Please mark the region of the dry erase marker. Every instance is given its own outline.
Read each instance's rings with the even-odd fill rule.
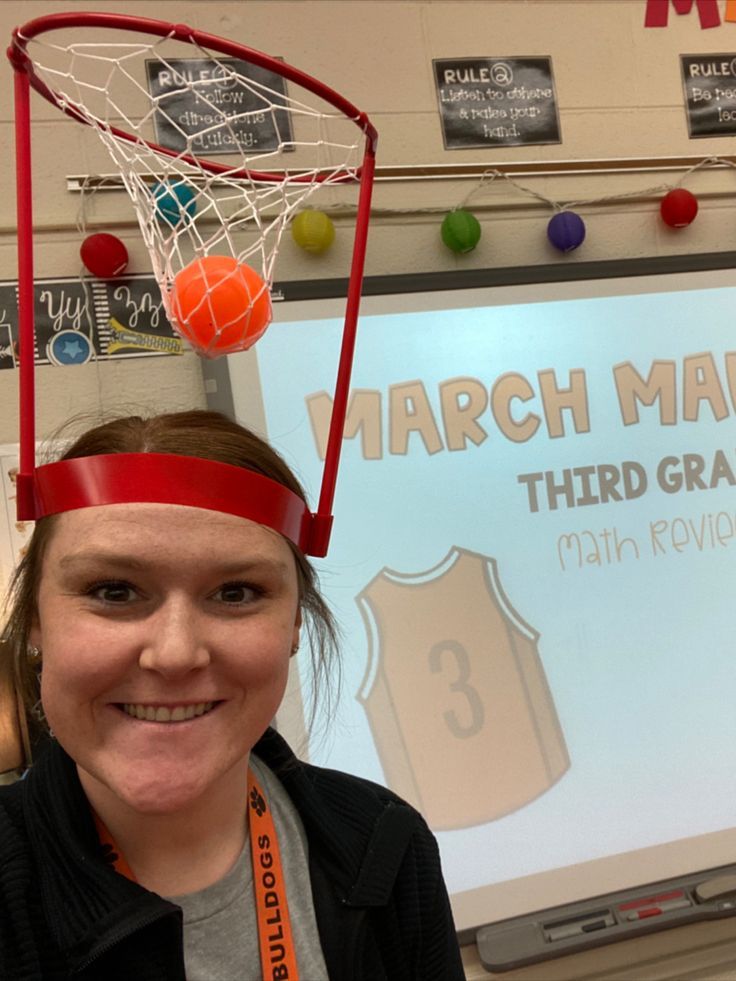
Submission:
[[[676,910],[690,907],[693,904],[686,898],[678,900],[673,900],[653,906],[649,906],[630,912],[625,916],[628,921],[639,920],[667,913]]]

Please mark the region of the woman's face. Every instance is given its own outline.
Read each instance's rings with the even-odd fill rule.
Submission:
[[[277,711],[285,688],[290,655],[298,637],[300,621],[296,567],[290,548],[278,534],[256,523],[230,515],[175,505],[134,504],[87,508],[60,515],[44,556],[38,594],[38,615],[30,639],[43,652],[42,697],[45,713],[56,738],[78,765],[83,785],[100,784],[140,813],[172,813],[200,799],[243,762]]]

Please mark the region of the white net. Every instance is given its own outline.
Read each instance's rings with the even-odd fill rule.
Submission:
[[[270,289],[283,232],[297,210],[330,202],[328,188],[356,181],[365,137],[353,119],[271,68],[170,38],[152,38],[104,29],[56,32],[29,40],[26,47],[36,77],[57,107],[91,125],[104,144],[131,198],[168,316],[175,328],[201,352],[209,357],[247,348],[262,333],[264,317],[270,319]],[[94,43],[78,40],[84,33],[95,35]]]

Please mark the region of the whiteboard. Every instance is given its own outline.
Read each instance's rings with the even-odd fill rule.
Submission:
[[[323,590],[343,630],[341,698],[328,722],[304,736],[299,688],[309,684],[308,658],[298,661],[279,727],[314,761],[389,785],[423,812],[437,836],[459,930],[732,861],[736,848],[736,692],[731,585],[736,579],[736,339],[736,273],[711,271],[450,290],[392,291],[363,301],[330,553],[317,563]],[[255,350],[226,359],[234,416],[266,434],[299,474],[315,506],[342,324],[342,299],[276,303],[274,323]]]

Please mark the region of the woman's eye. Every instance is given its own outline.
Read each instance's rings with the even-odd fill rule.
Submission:
[[[132,586],[124,582],[114,581],[109,582],[99,583],[92,585],[87,591],[87,594],[106,603],[115,604],[123,604],[129,602],[135,597],[136,593]]]
[[[244,583],[234,582],[225,584],[218,589],[215,594],[215,598],[224,603],[235,605],[242,605],[253,601],[258,594],[254,588]]]

